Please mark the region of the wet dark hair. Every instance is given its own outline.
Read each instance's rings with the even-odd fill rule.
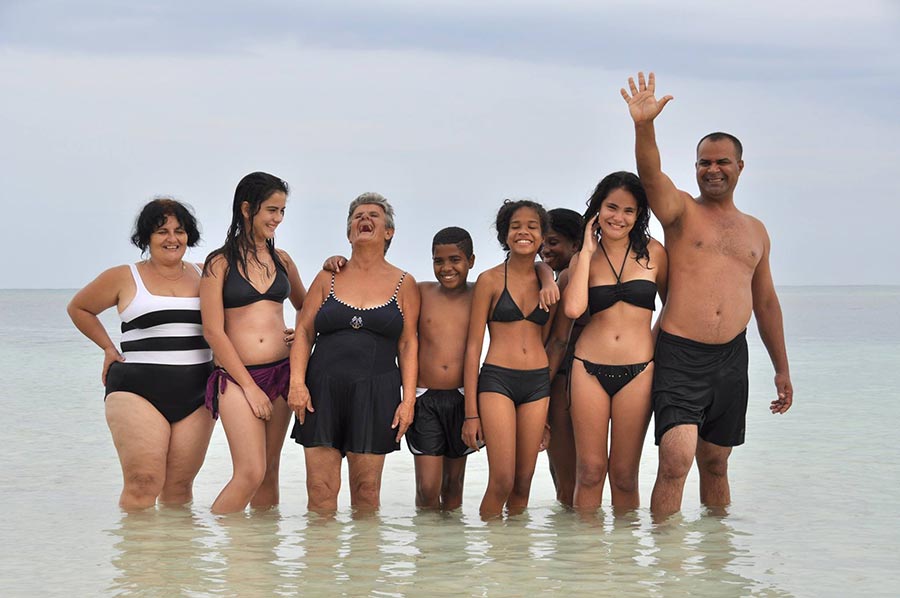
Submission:
[[[257,256],[256,245],[253,238],[253,222],[260,209],[262,203],[269,199],[276,192],[290,193],[286,182],[276,176],[262,172],[254,172],[243,177],[236,187],[232,208],[232,220],[223,246],[210,253],[204,264],[204,274],[208,274],[211,261],[218,255],[223,255],[229,268],[238,266],[240,272],[247,276],[248,257],[261,264]],[[274,247],[274,240],[267,240],[266,244],[276,266],[284,267]],[[249,219],[245,224],[242,206],[245,201],[249,206]]]
[[[624,171],[620,171],[609,174],[600,181],[586,203],[587,209],[584,215],[584,223],[588,222],[596,215],[605,199],[614,191],[618,189],[623,189],[631,194],[637,201],[637,211],[635,223],[629,234],[632,249],[636,254],[636,261],[646,260],[649,268],[649,256],[648,245],[650,240],[649,227],[650,211],[645,191],[637,175]]]
[[[197,221],[192,212],[190,207],[168,197],[160,197],[151,201],[144,206],[136,219],[130,241],[144,253],[148,248],[151,235],[165,224],[168,216],[174,216],[187,234],[188,238],[187,243],[188,247],[195,247],[200,239],[200,234]]]
[[[464,254],[468,258],[472,258],[474,254],[472,237],[465,229],[458,227],[447,227],[437,232],[434,237],[432,243],[432,253],[437,245],[451,244],[457,246]]]
[[[506,199],[496,215],[495,227],[497,231],[497,238],[502,248],[507,251],[510,251],[507,241],[511,219],[516,210],[523,208],[530,208],[536,211],[539,217],[542,235],[546,235],[550,228],[550,218],[547,212],[542,205],[531,200],[515,200]]]
[[[700,146],[705,140],[718,141],[726,139],[732,142],[735,149],[737,161],[742,159],[743,148],[742,144],[738,138],[731,134],[719,131],[717,132],[709,133],[700,139],[697,145],[696,152],[698,155]]]
[[[583,241],[584,221],[582,215],[570,209],[564,208],[556,208],[549,211],[551,230],[564,237],[570,241],[575,243],[577,248],[581,248]]]

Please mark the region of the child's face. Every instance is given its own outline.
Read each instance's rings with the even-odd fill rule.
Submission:
[[[507,236],[507,244],[511,252],[524,255],[530,254],[534,257],[543,241],[540,218],[537,211],[530,207],[524,206],[515,210],[512,215]]]
[[[474,256],[468,258],[461,249],[454,244],[438,244],[433,247],[433,267],[435,276],[441,285],[447,289],[455,289],[466,284],[469,271],[474,266]]]

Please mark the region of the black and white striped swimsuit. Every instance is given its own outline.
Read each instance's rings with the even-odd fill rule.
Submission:
[[[199,297],[173,297],[153,295],[145,287],[136,266],[132,264],[130,268],[136,285],[136,296],[120,314],[122,335],[120,347],[125,361],[112,363],[107,376],[106,395],[115,392],[129,392],[139,395],[150,402],[171,423],[179,421],[204,404],[206,381],[213,369],[212,352],[203,336]]]

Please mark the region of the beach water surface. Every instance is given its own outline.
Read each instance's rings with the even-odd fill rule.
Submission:
[[[451,514],[415,511],[413,457],[405,450],[387,457],[380,512],[355,517],[343,492],[337,517],[325,518],[306,513],[305,474],[301,449],[288,438],[282,457],[282,506],[273,511],[214,517],[208,508],[231,472],[224,432],[217,426],[190,508],[160,508],[125,516],[116,505],[122,477],[104,417],[99,377],[102,354],[69,323],[64,307],[74,291],[0,291],[0,361],[3,443],[0,458],[0,596],[332,596],[513,596],[562,593],[605,596],[893,596],[900,583],[895,554],[900,546],[900,508],[895,496],[900,480],[896,425],[900,416],[900,287],[790,287],[780,289],[797,402],[787,415],[772,416],[767,407],[773,397],[772,368],[754,328],[750,330],[751,386],[746,445],[735,450],[731,462],[733,504],[723,513],[710,513],[698,504],[696,473],[689,478],[682,513],[656,524],[646,509],[614,515],[605,495],[604,506],[595,516],[579,516],[557,505],[543,454],[533,486],[531,506],[523,515],[485,523],[477,515],[487,471],[484,452],[470,456],[463,509]],[[648,504],[658,459],[650,433],[645,446],[640,480],[643,504]],[[116,314],[103,316],[118,340]]]

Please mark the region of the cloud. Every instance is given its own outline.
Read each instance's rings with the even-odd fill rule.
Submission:
[[[420,277],[430,277],[430,237],[441,226],[458,224],[472,231],[481,268],[502,259],[489,225],[504,197],[534,197],[549,207],[580,208],[596,181],[609,171],[634,168],[632,128],[617,90],[640,62],[657,69],[662,92],[676,95],[657,126],[665,168],[680,187],[695,191],[692,168],[695,139],[715,128],[733,131],[745,141],[747,166],[739,188],[739,207],[765,220],[774,243],[773,268],[778,284],[900,282],[900,257],[887,229],[900,218],[900,186],[891,174],[900,156],[892,143],[900,134],[893,106],[898,83],[885,69],[898,52],[873,53],[864,70],[849,67],[867,45],[880,45],[897,16],[881,2],[862,2],[845,19],[832,1],[805,20],[770,3],[717,7],[708,20],[699,18],[707,3],[679,3],[675,22],[668,4],[634,3],[564,3],[549,9],[542,3],[399,3],[323,5],[243,4],[123,4],[5,3],[0,14],[0,79],[7,90],[0,118],[0,175],[4,205],[35,207],[27,222],[0,235],[0,250],[10,255],[29,247],[48,269],[23,260],[8,264],[0,286],[78,287],[105,267],[138,258],[126,239],[140,203],[163,192],[193,203],[203,225],[205,244],[194,258],[222,242],[235,183],[247,172],[266,169],[290,181],[293,191],[279,239],[309,279],[326,256],[348,250],[341,228],[348,202],[365,189],[385,193],[398,209],[398,236],[388,257]],[[837,26],[846,23],[839,45]],[[868,26],[870,42],[858,34]]]
[[[632,70],[644,65],[683,75],[702,76],[711,73],[732,78],[804,78],[836,70],[857,76],[882,72],[898,66],[895,44],[900,14],[896,5],[886,1],[862,0],[848,10],[845,1],[804,2],[760,1],[751,5],[694,0],[675,3],[655,1],[559,2],[550,6],[542,2],[304,2],[190,2],[166,1],[133,3],[44,1],[7,3],[0,26],[0,37],[7,48],[64,50],[104,54],[243,53],[274,43],[335,49],[425,51],[603,68]]]

